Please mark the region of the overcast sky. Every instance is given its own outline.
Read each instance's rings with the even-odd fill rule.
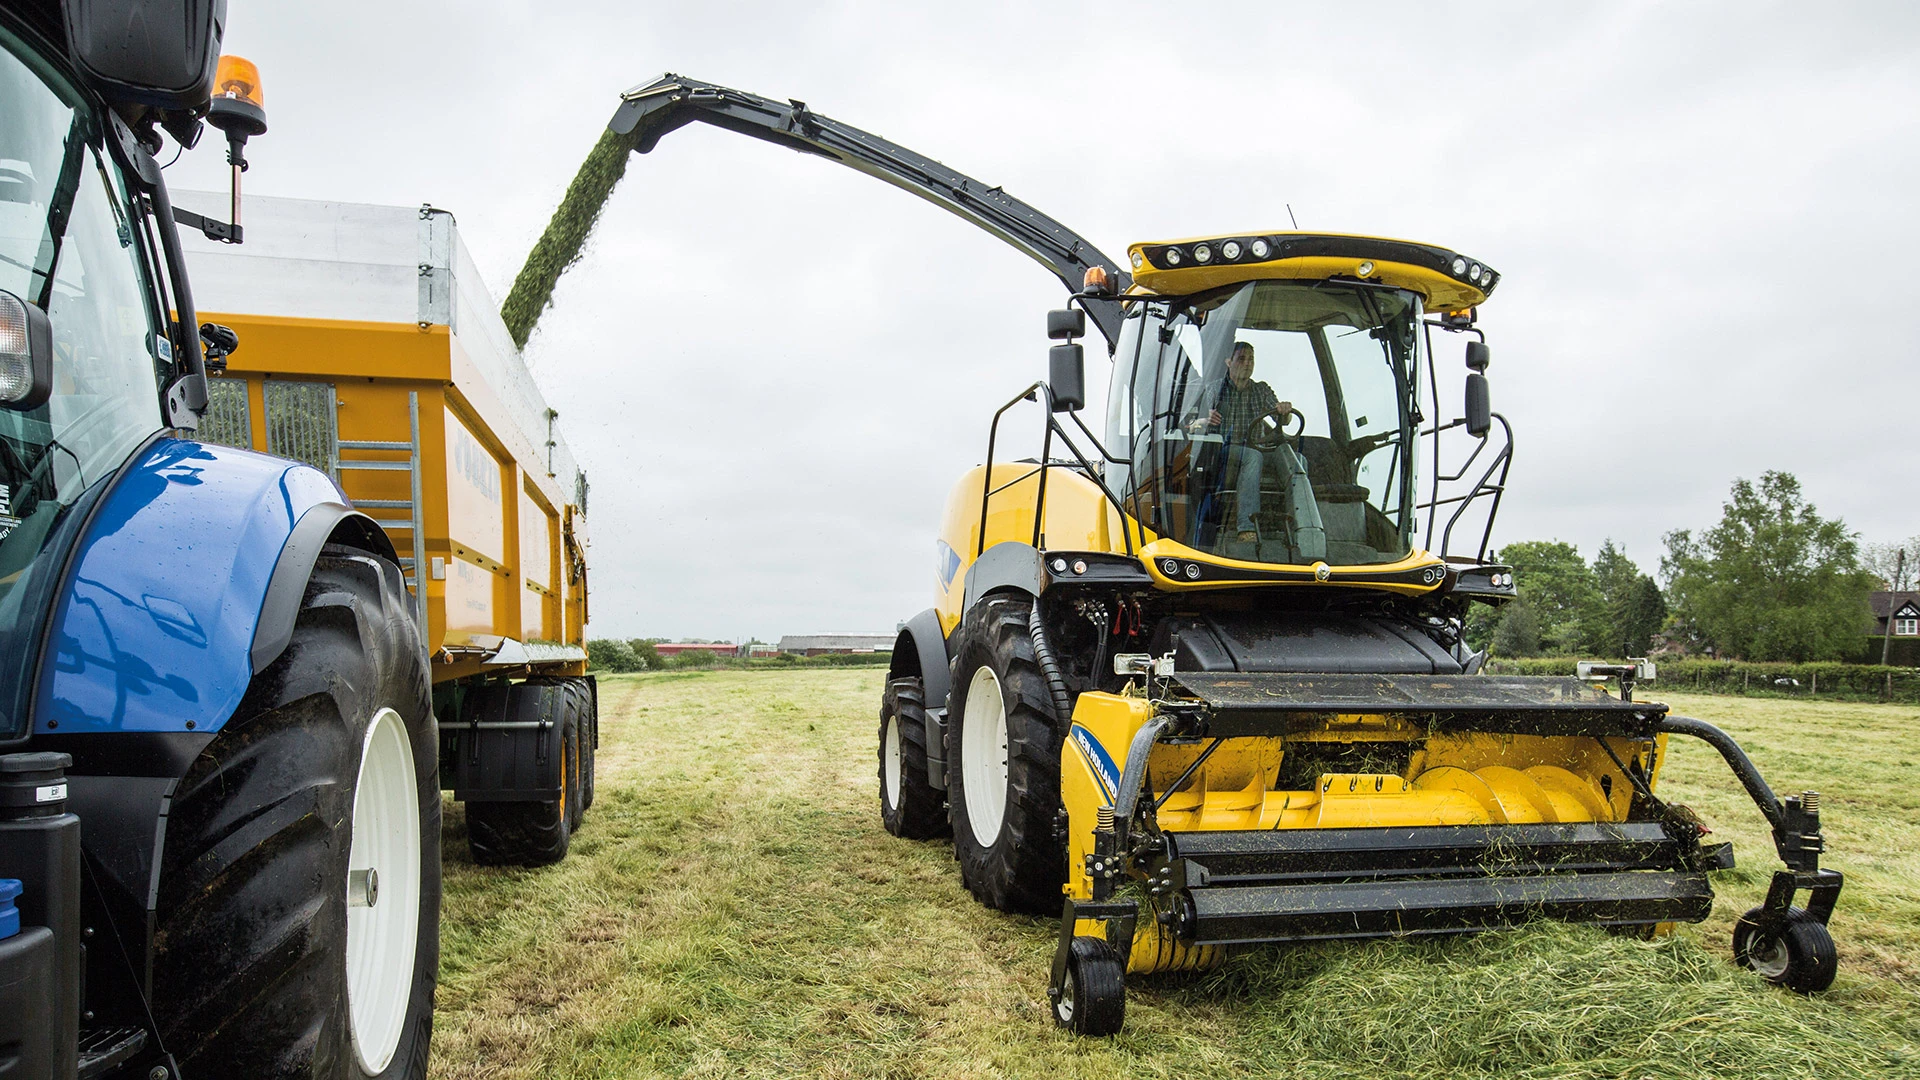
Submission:
[[[1302,228],[1415,238],[1482,258],[1505,276],[1481,318],[1493,349],[1493,404],[1516,425],[1516,466],[1494,542],[1562,538],[1589,555],[1609,536],[1652,571],[1667,529],[1711,526],[1734,477],[1793,471],[1819,509],[1875,541],[1920,533],[1920,309],[1903,279],[1920,234],[1920,5],[1886,4],[996,4],[278,3],[231,0],[227,48],[261,65],[271,130],[251,148],[253,193],[451,209],[495,296],[500,298],[625,89],[670,71],[808,105],[996,184],[1070,225],[1118,260],[1133,241],[1286,227],[1289,202]],[[1045,370],[1044,312],[1063,295],[1047,272],[955,217],[840,166],[699,126],[634,159],[583,260],[565,279],[526,354],[592,484],[592,634],[759,638],[822,631],[885,631],[933,601],[933,540],[950,485],[983,455],[990,411]],[[213,138],[171,170],[176,187],[222,187],[221,158]],[[1458,413],[1459,378],[1443,379],[1443,412]],[[1108,363],[1090,358],[1089,382],[1104,383]]]

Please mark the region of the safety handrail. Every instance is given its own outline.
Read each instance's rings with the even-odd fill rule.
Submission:
[[[1050,386],[1045,381],[1036,381],[996,410],[991,421],[986,461],[983,472],[981,510],[976,535],[976,559],[984,553],[986,526],[991,496],[1039,474],[1031,546],[1038,548],[1041,540],[1048,470],[1077,464],[1095,484],[1120,516],[1123,542],[1127,556],[1134,556],[1135,550],[1129,516],[1122,501],[1108,487],[1096,466],[1090,461],[1056,418]],[[1005,412],[1023,401],[1042,402],[1046,410],[1046,427],[1039,461],[1033,469],[996,487],[991,485],[998,426]],[[1072,416],[1105,461],[1120,463],[1077,416]],[[1057,433],[1064,447],[1073,455],[1073,462],[1055,461],[1051,455],[1051,443]]]
[[[1436,449],[1431,499],[1414,507],[1429,510],[1425,542],[1429,552],[1433,550],[1433,534],[1438,506],[1458,504],[1446,522],[1438,552],[1443,558],[1449,555],[1452,531],[1474,502],[1484,497],[1492,497],[1475,558],[1480,561],[1486,560],[1492,530],[1507,483],[1513,453],[1513,437],[1510,425],[1501,413],[1492,413],[1492,418],[1499,423],[1502,435],[1500,448],[1465,493],[1441,498],[1438,489],[1441,482],[1455,483],[1465,476],[1492,441],[1488,433],[1479,436],[1472,451],[1453,473],[1442,473],[1438,458],[1438,433],[1464,424],[1465,420],[1456,420],[1420,434],[1435,436]]]

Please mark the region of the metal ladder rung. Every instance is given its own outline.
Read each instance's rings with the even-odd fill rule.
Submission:
[[[412,502],[407,500],[354,499],[353,503],[356,508],[403,509],[412,510]]]
[[[392,520],[374,519],[374,523],[385,529],[410,531],[414,529],[413,521],[404,519],[398,520]]]
[[[408,461],[343,461],[338,462],[338,468],[345,469],[391,471],[406,471],[411,472],[413,468],[412,463]]]
[[[339,440],[337,446],[344,450],[373,450],[412,451],[412,444],[407,442],[354,440]]]

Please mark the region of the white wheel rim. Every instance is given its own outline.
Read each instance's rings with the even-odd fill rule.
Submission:
[[[964,713],[961,753],[967,815],[972,832],[981,846],[990,847],[998,839],[1004,818],[1008,783],[1008,739],[1005,708],[1000,684],[990,668],[984,666],[976,670],[969,685]]]
[[[1076,979],[1070,966],[1063,981],[1061,998],[1056,1008],[1061,1020],[1070,1024],[1075,1010]]]
[[[404,723],[394,710],[384,707],[373,717],[364,742],[354,802],[350,852],[346,944],[347,989],[350,1036],[362,1070],[373,1075],[385,1070],[395,1053],[405,1023],[413,979],[419,920],[421,864],[420,815],[415,767]],[[355,874],[369,870],[377,874],[372,904],[366,903],[364,884]]]
[[[1757,932],[1748,944],[1748,957],[1755,973],[1768,980],[1776,980],[1784,976],[1790,964],[1789,952],[1783,937],[1776,937],[1770,941],[1760,941]]]
[[[901,794],[902,774],[903,770],[900,727],[897,715],[890,715],[887,719],[883,748],[883,772],[886,801],[890,808],[898,807]]]

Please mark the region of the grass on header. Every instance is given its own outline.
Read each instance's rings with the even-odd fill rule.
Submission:
[[[443,958],[433,1060],[435,1077],[1168,1077],[1337,1076],[1424,1077],[1920,1077],[1920,708],[1700,698],[1674,699],[1676,710],[1727,726],[1781,790],[1821,789],[1831,865],[1849,876],[1833,925],[1842,963],[1835,989],[1811,1000],[1775,990],[1730,963],[1731,920],[1761,899],[1774,860],[1761,820],[1710,747],[1675,739],[1662,794],[1690,803],[1735,844],[1743,866],[1718,875],[1714,918],[1657,943],[1621,940],[1596,929],[1545,924],[1443,940],[1330,944],[1249,950],[1212,974],[1132,979],[1125,1034],[1111,1040],[1077,1041],[1051,1026],[1043,996],[1056,925],[987,911],[961,889],[949,845],[896,841],[878,826],[874,737],[883,672],[872,670],[642,674],[603,681],[598,798],[563,865],[537,870],[480,869],[468,862],[461,813],[449,803]]]

